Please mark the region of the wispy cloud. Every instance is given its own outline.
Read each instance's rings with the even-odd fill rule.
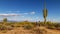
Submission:
[[[12,10],[14,11],[5,11],[8,13],[20,13],[20,11],[16,10],[17,11]]]
[[[0,16],[20,16],[21,14],[9,13],[11,14],[0,14]]]
[[[31,12],[27,13],[22,13],[26,15],[30,14],[34,15],[36,13],[34,12]]]
[[[35,12],[30,12],[30,14],[35,14]]]
[[[26,15],[31,14],[33,15],[37,12],[33,11],[29,12],[20,13],[22,12],[17,10],[15,11],[5,11],[8,13],[15,13],[24,14]]]
[[[28,15],[30,13],[22,13]]]
[[[9,11],[8,13],[0,13],[0,16],[2,16],[2,17],[0,17],[1,19],[5,18],[5,17],[8,18],[8,20],[15,20],[15,21],[25,21],[25,20],[28,20],[28,21],[36,21],[37,18],[35,19],[31,15],[34,15],[36,13],[33,11],[32,12],[24,12],[24,13],[14,13],[15,12]],[[19,12],[19,11],[18,11]],[[30,16],[29,16],[30,15]],[[31,17],[30,17],[31,16]]]

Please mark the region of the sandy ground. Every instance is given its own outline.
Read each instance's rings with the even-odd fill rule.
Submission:
[[[40,27],[41,31],[43,29],[46,31],[43,33],[48,34],[60,34],[60,31],[58,30],[48,29],[45,27]]]
[[[17,28],[16,28],[12,30],[8,31],[5,33],[0,32],[0,34],[38,34],[38,33],[33,31],[33,29],[32,30],[26,30],[21,27]],[[60,34],[60,31],[58,30],[54,30],[48,29],[42,26],[40,27],[38,27],[34,28],[34,29],[38,29],[38,28],[43,31],[41,31],[42,33],[43,34]],[[39,34],[41,34],[40,32]]]

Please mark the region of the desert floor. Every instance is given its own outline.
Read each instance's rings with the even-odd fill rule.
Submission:
[[[40,26],[41,27],[36,27],[33,29],[28,30],[23,28],[24,27],[15,28],[12,30],[8,31],[4,33],[0,32],[0,34],[60,34],[60,31],[59,30],[47,29],[46,27]],[[40,31],[35,31],[38,29]]]

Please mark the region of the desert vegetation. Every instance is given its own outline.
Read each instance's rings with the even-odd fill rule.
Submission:
[[[7,19],[3,19],[3,22],[0,22],[0,32],[5,33],[9,31],[13,30],[17,28],[21,28],[22,26],[23,30],[29,30],[27,31],[31,30],[30,33],[37,34],[45,34],[42,32],[48,32],[44,29],[40,29],[41,25],[42,26],[48,29],[53,30],[60,30],[60,23],[54,23],[49,21],[45,23],[43,22],[30,22],[26,21],[20,22],[8,22]]]
[[[21,30],[23,30],[23,33],[27,32],[26,33],[32,33],[32,34],[44,34],[45,33],[48,32],[45,30],[45,28],[50,29],[50,30],[59,30],[60,31],[60,23],[54,23],[49,21],[45,23],[44,22],[40,22],[40,21],[39,22],[28,22],[28,21],[23,21],[23,22],[8,22],[8,20],[5,18],[3,19],[3,22],[0,22],[0,32],[2,32],[2,33],[7,33],[8,31],[11,31],[15,29],[20,29],[20,28],[23,28]],[[17,34],[17,32],[15,32]],[[41,29],[40,29],[41,28]],[[20,30],[19,30],[20,31]],[[13,32],[14,32],[14,31]]]

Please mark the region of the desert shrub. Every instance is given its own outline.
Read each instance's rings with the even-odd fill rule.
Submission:
[[[12,27],[16,27],[14,25],[10,25]]]
[[[55,23],[47,22],[47,28],[51,29],[55,29],[60,30],[60,23]]]
[[[0,30],[6,30],[7,29],[6,26],[4,26],[0,25]]]
[[[25,24],[24,29],[32,29],[33,27],[33,25],[26,25]]]
[[[42,26],[44,26],[44,22],[42,22],[38,23]]]
[[[58,23],[59,24],[55,24],[55,27],[60,27],[60,24]]]
[[[0,32],[5,33],[8,32],[6,31],[8,30],[4,30]]]
[[[16,26],[15,24],[15,27],[19,27],[21,26],[17,24]]]
[[[6,26],[7,31],[8,30],[12,30],[14,28],[10,26]]]
[[[55,28],[58,30],[60,30],[60,27]]]
[[[31,22],[32,25],[35,25],[35,22]]]
[[[11,30],[14,29],[10,26],[6,26],[0,25],[0,29],[1,31],[4,30]]]
[[[15,27],[19,27],[21,26],[17,26]]]
[[[46,22],[47,27],[48,26],[52,26],[53,24],[54,23],[47,21],[49,22]]]
[[[9,25],[14,25],[16,23],[11,22],[9,23],[7,24]]]
[[[55,26],[49,26],[46,28],[51,29],[55,29]]]
[[[55,26],[57,30],[60,30],[60,23],[56,23]]]

